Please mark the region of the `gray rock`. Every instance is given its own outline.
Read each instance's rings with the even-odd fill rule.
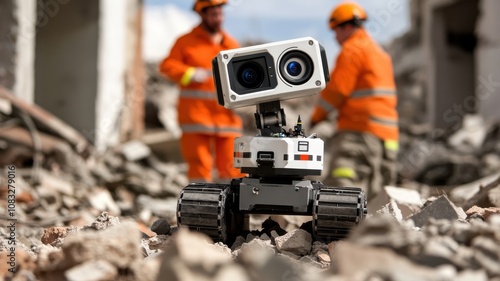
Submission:
[[[422,227],[428,222],[430,218],[440,219],[453,220],[451,221],[462,219],[463,221],[466,217],[465,212],[461,208],[457,207],[445,196],[441,196],[430,204],[426,206],[420,211],[414,214],[407,219],[412,219],[417,227]]]
[[[305,231],[300,229],[296,229],[282,236],[275,238],[276,247],[278,251],[283,252],[289,252],[299,256],[303,256],[311,252],[312,244],[312,238],[311,234]]]
[[[231,250],[234,251],[240,248],[243,244],[244,242],[245,244],[246,240],[244,237],[240,236],[238,236],[235,240],[232,246],[231,245]]]
[[[197,232],[191,232],[185,229],[180,229],[172,238],[172,240],[166,248],[164,252],[163,259],[157,279],[158,281],[169,280],[175,281],[180,280],[212,280],[213,276],[216,276],[220,269],[231,264],[231,255],[212,244],[209,237]]]
[[[259,239],[254,239],[248,243],[244,243],[240,248],[240,252],[237,257],[237,261],[241,263],[247,267],[257,269],[262,268],[271,257],[275,255],[275,246],[271,245],[271,241],[263,241]]]
[[[151,227],[151,231],[152,231],[159,235],[169,235],[171,228],[169,223],[167,220],[160,218],[153,223]]]
[[[390,216],[388,215],[377,215],[364,220],[360,225],[351,232],[349,240],[360,245],[373,246],[381,246],[391,248],[402,254],[408,254],[414,251],[414,248],[420,248],[425,240],[425,233],[415,231],[406,225],[399,223]]]

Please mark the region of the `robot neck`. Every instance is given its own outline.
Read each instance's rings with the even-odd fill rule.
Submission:
[[[280,101],[271,101],[273,102],[262,103],[257,105],[257,112],[255,113],[256,127],[260,130],[261,136],[268,137],[275,137],[280,135],[283,131],[282,127],[286,125],[286,117],[284,111],[280,105]]]

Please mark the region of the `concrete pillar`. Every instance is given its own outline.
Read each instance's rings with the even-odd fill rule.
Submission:
[[[15,79],[15,66],[16,46],[16,33],[12,33],[18,29],[17,17],[16,17],[14,8],[15,4],[15,0],[5,0],[0,2],[0,73],[0,85],[10,90],[13,90]]]
[[[99,50],[98,67],[98,76],[99,82],[97,92],[96,114],[97,118],[96,127],[96,145],[98,149],[102,151],[107,147],[117,144],[119,140],[120,119],[122,110],[126,110],[124,97],[125,89],[125,85],[124,78],[126,74],[126,46],[127,1],[117,0],[100,0],[100,26],[98,50]]]
[[[37,7],[36,9],[37,1],[35,0],[21,0],[15,1],[17,5],[16,12],[18,19],[18,38],[16,46],[17,54],[15,58],[16,64],[16,78],[13,91],[15,95],[30,103],[34,103],[34,79],[35,47],[36,43]]]
[[[33,102],[34,72],[33,66],[34,62],[34,56],[35,36],[36,32],[35,28],[37,20],[36,15],[36,0],[5,0],[0,2],[0,85],[11,91],[17,96],[28,102]]]
[[[95,143],[98,149],[102,151],[107,147],[115,145],[120,142],[139,137],[143,130],[144,86],[141,45],[142,0],[125,1],[121,0],[100,0],[100,19],[98,53],[98,75],[96,135]]]
[[[500,1],[496,0],[482,0],[480,3],[480,17],[478,21],[477,31],[477,35],[479,39],[479,43],[476,53],[477,66],[476,95],[479,102],[479,113],[486,118],[491,118],[500,119],[500,111],[497,109],[500,104],[500,32],[497,30],[500,25],[500,19],[499,15],[500,9]]]
[[[143,16],[142,0],[128,1],[127,12],[126,46],[126,60],[125,93],[125,107],[121,119],[120,140],[123,142],[133,139],[139,138],[142,134],[144,130],[145,90],[145,67],[143,63],[142,52],[142,14]]]

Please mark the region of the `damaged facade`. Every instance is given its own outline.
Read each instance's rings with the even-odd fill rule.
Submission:
[[[29,103],[36,103],[66,122],[80,132],[102,150],[121,141],[137,138],[143,131],[144,94],[141,43],[142,0],[124,1],[117,0],[89,1],[53,0],[7,0],[0,3],[0,12],[2,35],[0,39],[0,83],[14,94]]]
[[[414,123],[430,123],[433,128],[455,131],[461,126],[463,118],[466,114],[478,114],[487,120],[500,118],[500,114],[496,107],[500,102],[500,33],[496,30],[500,23],[498,12],[500,8],[500,2],[493,0],[411,0],[411,29],[404,35],[393,42],[390,48],[394,63],[396,79],[401,94],[400,111],[403,124]]]

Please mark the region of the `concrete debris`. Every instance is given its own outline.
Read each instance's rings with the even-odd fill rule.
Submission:
[[[136,141],[131,141],[124,144],[120,147],[121,152],[128,161],[137,161],[146,158],[151,155],[151,150],[148,146],[143,143],[139,141],[135,140]]]
[[[44,230],[44,233],[41,239],[41,241],[43,244],[55,246],[58,245],[60,246],[60,240],[65,238],[68,234],[68,229],[65,227],[53,227]]]
[[[399,221],[403,220],[403,216],[402,213],[397,204],[394,200],[390,200],[392,201],[386,205],[376,212],[378,214],[385,214],[389,215],[393,217],[397,220]]]
[[[231,255],[211,244],[210,238],[202,234],[190,232],[184,229],[180,229],[174,236],[170,245],[165,249],[163,262],[162,262],[158,276],[158,281],[163,280],[211,280],[210,276],[215,276],[226,266],[231,266]]]
[[[494,214],[500,215],[500,208],[496,207],[485,208],[481,208],[476,206],[474,206],[465,212],[469,218],[476,218],[478,217],[484,220],[486,220],[492,215],[496,215]]]
[[[368,201],[369,216],[357,227],[353,229],[347,239],[326,244],[313,240],[311,216],[250,215],[251,229],[239,235],[231,246],[213,242],[206,236],[176,226],[177,195],[188,183],[185,164],[165,163],[163,159],[180,159],[177,139],[172,131],[150,134],[107,151],[99,153],[73,129],[32,107],[14,100],[1,98],[4,107],[0,111],[0,122],[7,125],[0,132],[0,166],[16,164],[17,217],[16,274],[8,272],[9,253],[8,234],[4,228],[0,228],[0,280],[57,280],[214,280],[218,281],[295,280],[329,281],[366,280],[500,280],[500,213],[498,209],[500,188],[484,189],[499,177],[500,161],[500,124],[487,124],[478,118],[466,119],[462,130],[437,138],[429,137],[429,127],[422,124],[402,129],[399,187],[387,186],[375,199]],[[35,121],[35,129],[23,123],[19,115],[19,108],[29,108],[28,113]],[[287,112],[312,107],[312,99],[309,103],[285,103]],[[0,198],[7,195],[5,173],[0,173]],[[0,200],[0,217],[5,219],[6,202]],[[321,125],[332,132],[333,127],[325,122]],[[169,145],[167,149],[161,147],[166,139]],[[253,109],[246,113],[252,121]],[[480,178],[480,182],[469,183]]]
[[[422,227],[428,222],[430,218],[440,219],[455,220],[464,220],[467,216],[464,211],[460,207],[456,207],[446,196],[441,196],[435,200],[427,206],[426,206],[420,211],[414,214],[408,218],[414,221],[415,225],[418,227]]]
[[[115,280],[118,274],[117,268],[107,261],[99,260],[94,261],[89,261],[79,265],[73,267],[66,271],[64,275],[68,281],[96,281],[111,280]]]
[[[312,239],[311,234],[301,229],[297,229],[290,232],[282,236],[275,238],[276,249],[280,252],[288,252],[294,254],[298,256],[303,256],[311,252],[312,244]]]
[[[347,280],[357,281],[366,280],[378,280],[376,278],[383,278],[387,280],[409,281],[416,280],[449,280],[445,274],[436,269],[432,269],[427,267],[416,265],[406,258],[399,256],[391,250],[357,245],[350,242],[346,242],[338,244],[332,258],[334,265],[334,269],[336,273],[347,278]]]
[[[371,200],[368,203],[368,213],[373,214],[383,208],[387,206],[387,212],[394,213],[395,217],[401,216],[402,218],[406,218],[416,211],[419,210],[422,205],[422,199],[418,191],[409,189],[389,186],[385,186],[384,189]]]

